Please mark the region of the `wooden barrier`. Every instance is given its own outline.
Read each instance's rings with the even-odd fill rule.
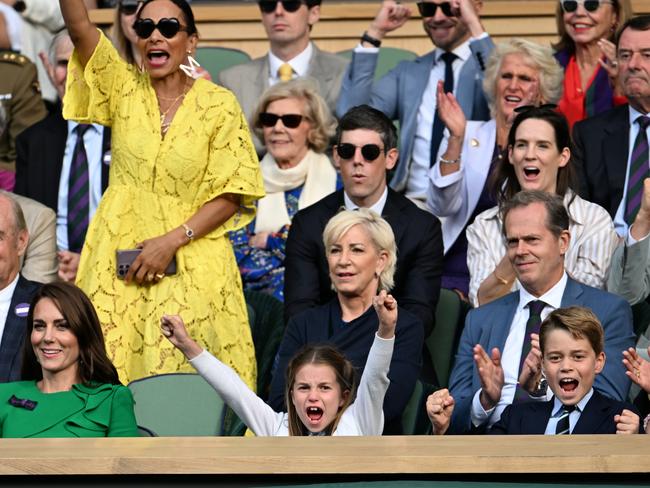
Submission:
[[[197,21],[202,45],[215,45],[240,49],[255,57],[263,55],[269,48],[260,18],[259,7],[253,2],[241,2],[233,4],[197,5],[193,7]],[[486,0],[481,15],[485,28],[497,41],[515,37],[523,37],[546,44],[557,39],[555,21],[556,0]],[[325,0],[321,8],[321,20],[314,26],[312,37],[321,49],[334,52],[353,48],[358,42],[359,38],[377,12],[379,2],[349,2]],[[385,46],[399,47],[423,54],[431,50],[432,44],[424,32],[414,2],[402,2],[410,4],[415,16],[398,30],[388,35],[384,43]],[[112,24],[114,13],[110,8],[91,11],[91,19],[103,28],[108,28]],[[635,13],[650,13],[650,0],[631,0]]]
[[[155,475],[206,474],[259,476],[267,482],[272,482],[272,475],[319,475],[317,482],[330,475],[357,475],[370,479],[379,475],[403,477],[417,474],[421,480],[447,474],[513,475],[534,473],[559,474],[581,473],[605,480],[608,475],[635,474],[635,480],[646,480],[650,468],[650,437],[646,435],[626,436],[576,436],[454,436],[444,437],[428,436],[258,438],[232,437],[69,439],[4,439],[0,441],[0,475],[115,475]]]

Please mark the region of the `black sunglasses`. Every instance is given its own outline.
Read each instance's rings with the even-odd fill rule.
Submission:
[[[304,2],[300,0],[263,0],[258,2],[260,10],[264,13],[271,13],[275,11],[278,3],[282,4],[284,10],[288,12],[296,12]]]
[[[137,12],[139,5],[143,2],[139,1],[131,1],[127,0],[120,3],[119,8],[120,13],[124,15],[133,15]]]
[[[378,158],[382,150],[378,145],[374,144],[367,144],[360,147],[362,156],[367,161],[373,161]],[[354,157],[356,150],[357,146],[353,144],[349,143],[341,143],[336,146],[336,149],[339,156],[344,159],[350,159]]]
[[[437,9],[440,8],[445,16],[450,17],[454,17],[456,16],[452,10],[451,2],[445,2],[438,4],[430,2],[417,2],[417,6],[421,16],[424,17],[431,17],[435,16]]]
[[[532,110],[549,110],[553,111],[557,108],[557,104],[547,103],[546,104],[536,105],[526,105],[515,108],[514,111],[516,114],[526,113]]]
[[[259,113],[259,118],[260,124],[264,127],[274,127],[279,119],[283,124],[287,128],[297,128],[300,124],[302,122],[303,116],[299,114],[289,114],[279,115],[271,113],[265,112]]]
[[[569,13],[575,12],[578,8],[578,4],[582,4],[585,10],[589,12],[594,12],[598,10],[601,4],[612,4],[612,2],[608,0],[561,0],[561,6],[564,12]]]
[[[136,20],[133,26],[136,35],[142,39],[148,39],[156,28],[165,38],[170,39],[174,37],[179,31],[187,31],[187,28],[182,28],[178,18],[163,18],[159,20],[157,24],[150,18],[140,19]]]

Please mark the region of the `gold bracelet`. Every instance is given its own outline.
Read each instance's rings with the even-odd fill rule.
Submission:
[[[495,269],[492,274],[493,274],[494,277],[505,286],[509,285],[509,281],[505,279],[498,276]]]

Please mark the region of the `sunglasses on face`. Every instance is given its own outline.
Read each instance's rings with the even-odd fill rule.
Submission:
[[[186,29],[181,27],[180,21],[176,18],[163,18],[159,20],[157,24],[150,18],[144,19],[137,19],[133,26],[135,32],[138,37],[142,39],[148,39],[156,28],[165,38],[170,39],[174,37],[179,31],[186,31]]]
[[[594,12],[598,10],[601,4],[612,4],[612,0],[560,0],[561,6],[564,12],[569,13],[575,12],[577,10],[579,3],[583,6],[586,11],[590,12]]]
[[[259,114],[259,118],[260,124],[264,127],[274,127],[279,119],[281,120],[283,125],[287,128],[297,128],[300,124],[302,122],[303,116],[299,114],[288,114],[280,115],[264,112]]]
[[[263,0],[258,2],[260,10],[264,13],[271,13],[275,11],[278,3],[281,3],[284,10],[288,12],[296,12],[304,2],[300,0]]]
[[[421,16],[424,17],[431,17],[435,16],[437,9],[440,8],[445,16],[449,17],[453,17],[455,16],[452,10],[451,2],[443,2],[439,4],[434,3],[430,2],[417,2],[417,6]]]
[[[133,15],[137,12],[138,8],[142,2],[140,1],[124,1],[120,3],[119,8],[120,13],[124,15]]]
[[[350,143],[342,143],[338,145],[337,144],[336,148],[338,155],[343,159],[351,159],[354,157],[357,147],[360,147],[361,153],[363,157],[366,161],[373,161],[378,158],[382,150],[378,145],[374,144],[368,144],[361,146],[356,146]]]

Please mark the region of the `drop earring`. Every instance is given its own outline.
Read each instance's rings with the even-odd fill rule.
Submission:
[[[195,79],[199,78],[201,75],[197,70],[202,66],[191,56],[191,51],[187,51],[187,57],[188,65],[180,64],[179,68],[189,77]]]

